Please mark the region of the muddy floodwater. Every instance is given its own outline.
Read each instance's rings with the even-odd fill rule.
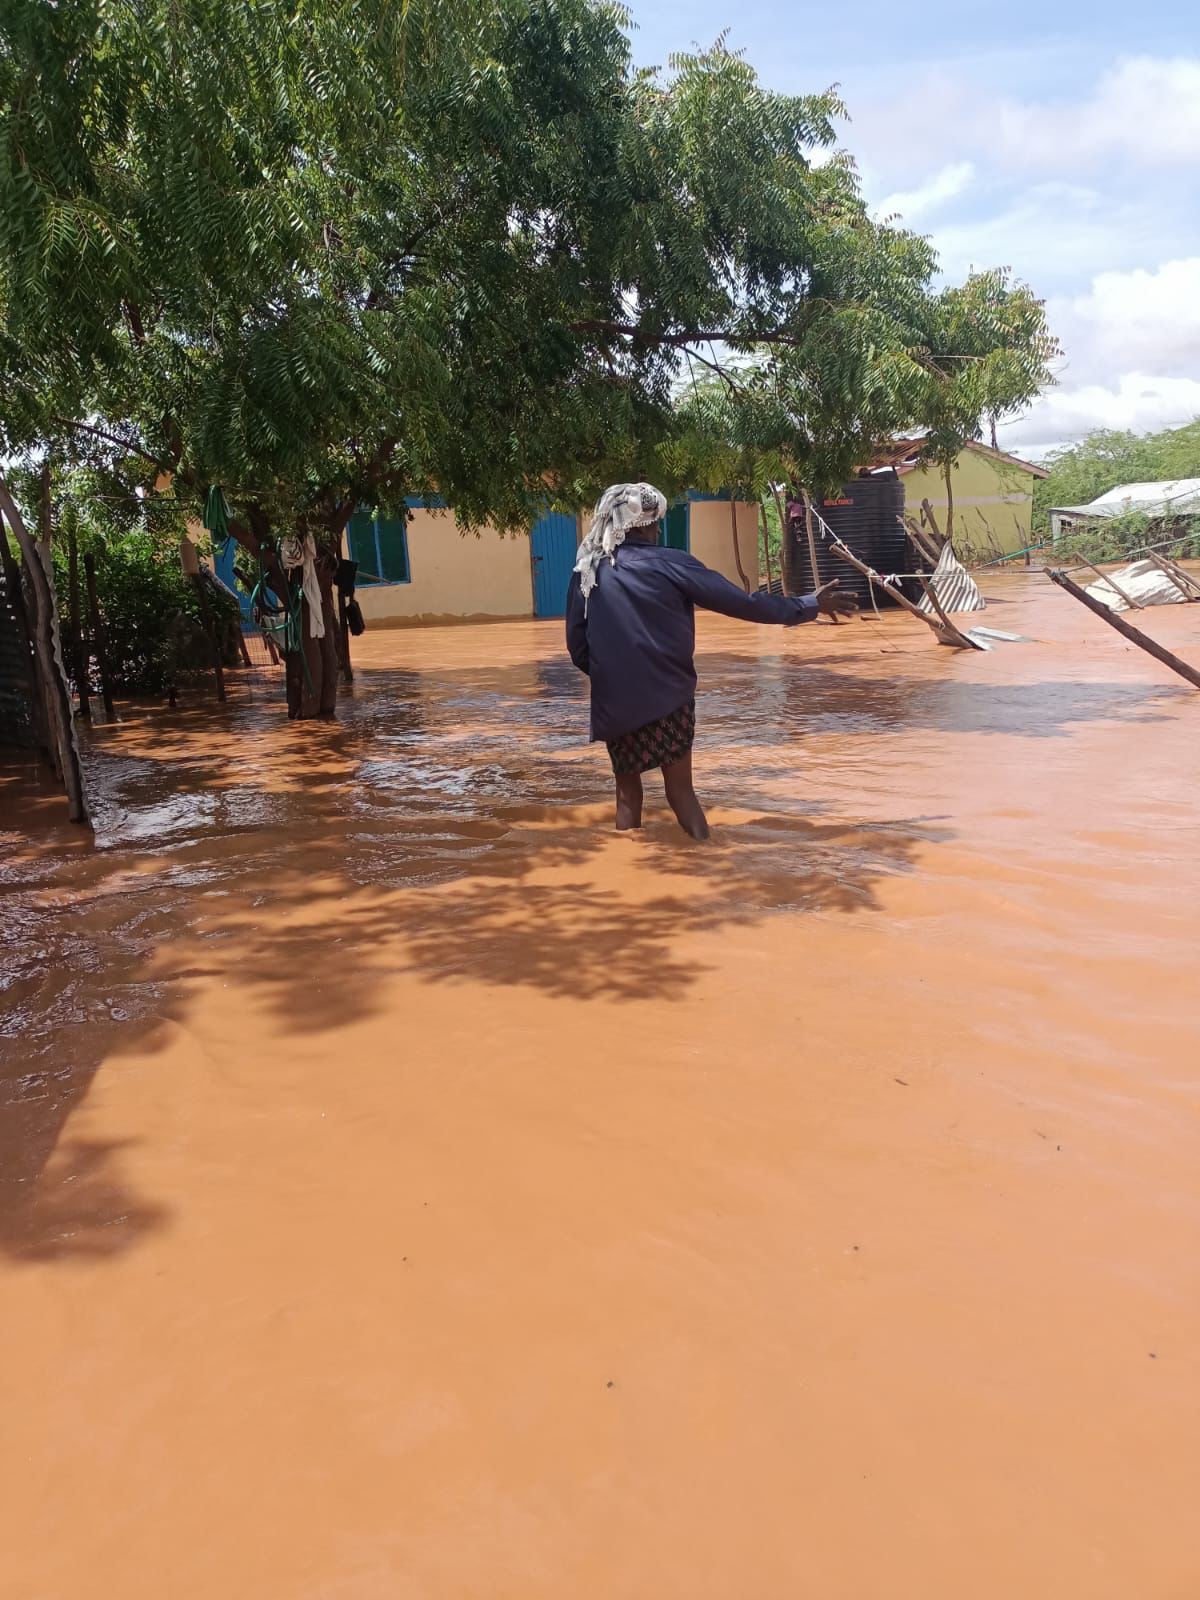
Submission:
[[[19,767],[0,774],[3,992],[0,1086],[0,1592],[6,1600],[1120,1600],[1192,1600],[1200,1594],[1200,832],[1200,696],[1037,576],[991,580],[988,625],[1028,636],[986,654],[952,655],[905,616],[789,632],[704,620],[696,772],[716,830],[709,849],[680,836],[655,793],[642,836],[611,833],[606,757],[585,742],[586,702],[553,622],[369,633],[355,645],[358,681],[337,725],[288,726],[265,683],[230,704],[133,709],[88,740],[94,841]],[[1175,606],[1136,619],[1164,643],[1200,662],[1200,607]]]

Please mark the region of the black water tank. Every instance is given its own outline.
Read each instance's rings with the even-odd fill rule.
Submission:
[[[904,487],[898,475],[890,471],[852,480],[837,494],[814,500],[814,509],[836,537],[857,557],[882,575],[907,571],[906,535],[902,520],[905,502]],[[806,593],[834,578],[867,609],[871,609],[870,581],[829,551],[830,541],[814,516],[814,531],[817,554],[817,573],[813,574],[802,503],[789,501],[789,529],[783,552],[792,593]],[[875,600],[880,607],[896,603],[876,589]]]

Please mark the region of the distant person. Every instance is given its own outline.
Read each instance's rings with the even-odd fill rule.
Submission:
[[[694,607],[752,622],[787,626],[855,611],[857,602],[833,582],[802,598],[746,593],[684,551],[659,546],[660,523],[668,508],[663,494],[646,483],[612,485],[600,498],[589,533],[580,546],[567,600],[566,638],[571,660],[591,681],[591,738],[606,741],[616,781],[616,828],[621,831],[639,828],[642,820],[642,773],[661,767],[668,801],[681,827],[696,840],[709,838],[708,821],[693,787],[692,770],[696,688]]]

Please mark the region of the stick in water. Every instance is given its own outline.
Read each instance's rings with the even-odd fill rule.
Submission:
[[[1200,672],[1114,613],[1102,602],[1090,595],[1061,570],[1047,569],[1047,574],[1053,582],[1108,623],[1126,638],[1183,677],[1195,687],[1200,690]]]

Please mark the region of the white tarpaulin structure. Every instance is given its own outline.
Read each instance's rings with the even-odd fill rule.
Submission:
[[[1144,559],[1115,570],[1111,574],[1113,582],[1123,594],[1105,580],[1098,580],[1087,587],[1086,593],[1103,603],[1111,610],[1120,612],[1131,609],[1123,596],[1127,595],[1143,606],[1183,602],[1184,596],[1176,582],[1152,560]]]

